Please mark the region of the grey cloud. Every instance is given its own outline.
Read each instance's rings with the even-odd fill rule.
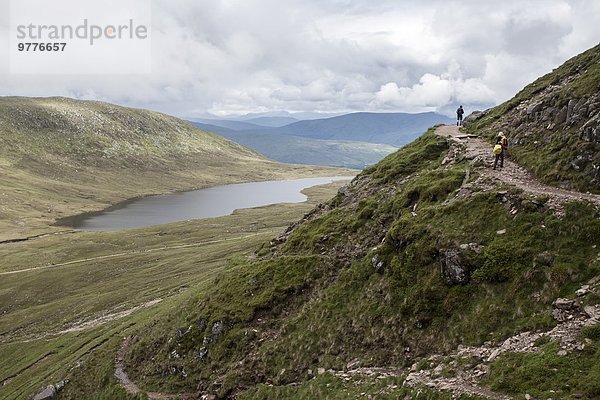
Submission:
[[[83,98],[95,98],[127,105],[150,108],[183,116],[199,115],[208,111],[215,113],[262,111],[281,109],[296,111],[416,111],[432,109],[444,112],[452,111],[458,102],[480,107],[504,100],[532,79],[548,71],[568,58],[596,44],[600,28],[591,16],[600,12],[597,1],[544,0],[544,7],[534,7],[540,2],[508,0],[495,4],[473,0],[416,2],[351,0],[320,1],[314,0],[179,1],[157,0],[153,2],[153,73],[149,75],[117,76],[83,76],[27,77],[11,75],[0,66],[0,95],[67,95]],[[0,30],[8,24],[0,12]]]

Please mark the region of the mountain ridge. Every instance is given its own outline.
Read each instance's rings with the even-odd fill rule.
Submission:
[[[320,119],[304,120],[278,127],[254,127],[245,121],[231,120],[192,122],[200,128],[217,133],[251,148],[276,161],[353,168],[362,168],[373,164],[392,152],[393,148],[388,146],[400,147],[415,139],[424,131],[435,124],[453,122],[448,118],[432,112],[419,114],[358,112]]]
[[[250,148],[262,154],[275,161],[286,163],[298,164],[321,165],[325,166],[362,169],[374,164],[389,154],[397,150],[397,148],[389,145],[376,144],[364,142],[313,139],[290,135],[279,135],[268,130],[261,132],[238,131],[224,127],[192,122],[196,126],[206,131],[213,132]]]
[[[401,146],[410,142],[427,129],[436,124],[454,122],[450,118],[431,112],[414,114],[404,113],[385,113],[358,112],[349,114],[317,120],[300,121],[277,129],[278,133],[314,138],[325,139],[352,140]]]

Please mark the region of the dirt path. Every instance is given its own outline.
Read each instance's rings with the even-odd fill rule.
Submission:
[[[436,134],[443,137],[450,137],[452,140],[465,146],[466,156],[469,159],[479,158],[484,162],[487,167],[478,171],[484,176],[492,177],[530,193],[538,195],[546,195],[559,204],[570,201],[578,201],[587,200],[600,206],[600,195],[567,190],[546,185],[541,182],[529,172],[512,161],[508,159],[504,159],[504,168],[496,170],[491,169],[494,159],[492,152],[492,145],[477,137],[467,135],[459,131],[458,126],[448,125],[444,125],[436,129]]]
[[[138,254],[151,253],[161,251],[177,249],[181,249],[201,246],[211,244],[215,244],[228,241],[240,240],[260,235],[272,234],[272,232],[263,232],[254,234],[236,237],[202,242],[182,245],[168,246],[156,248],[138,250],[134,250],[106,255],[82,259],[67,262],[28,268],[12,271],[0,272],[0,276],[5,275],[10,275],[33,271],[77,264],[93,261],[110,259],[120,257],[124,257]]]
[[[59,331],[50,331],[40,335],[32,336],[25,336],[25,338],[21,340],[11,340],[6,333],[6,335],[0,335],[0,343],[9,343],[13,344],[18,343],[28,343],[66,334],[95,328],[103,325],[109,322],[129,316],[140,310],[149,308],[154,306],[162,301],[162,298],[158,298],[122,311],[109,313],[93,317],[89,319],[80,320],[74,323],[69,327]]]
[[[182,400],[199,398],[196,394],[188,393],[172,394],[153,392],[146,392],[141,390],[129,377],[125,370],[124,359],[133,338],[129,336],[124,339],[117,354],[115,362],[115,376],[119,381],[121,385],[128,393],[133,394],[145,393],[148,398],[156,400],[175,399],[182,399]]]

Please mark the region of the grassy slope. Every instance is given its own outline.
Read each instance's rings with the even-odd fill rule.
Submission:
[[[324,168],[284,165],[268,161],[253,151],[217,136],[197,129],[179,119],[155,112],[126,108],[104,103],[57,98],[34,99],[28,98],[0,97],[0,218],[0,240],[47,231],[47,225],[58,218],[86,211],[98,210],[125,199],[145,195],[191,189],[215,184],[329,174]]]
[[[358,358],[363,366],[407,366],[420,356],[450,349],[460,344],[476,344],[488,340],[498,340],[523,329],[548,328],[554,323],[548,312],[556,296],[570,296],[581,283],[600,272],[597,247],[600,243],[600,213],[587,203],[568,204],[564,219],[547,209],[544,198],[535,198],[509,188],[476,186],[469,196],[451,201],[470,167],[465,161],[448,168],[440,166],[449,144],[430,132],[359,176],[351,188],[329,202],[329,210],[317,214],[297,227],[285,242],[272,248],[267,243],[260,252],[263,258],[255,261],[237,260],[204,291],[171,315],[138,332],[138,339],[127,361],[137,381],[149,388],[168,390],[209,389],[224,396],[247,389],[264,397],[282,390],[300,397],[312,384],[310,372],[322,368],[343,369],[347,363]],[[470,284],[449,286],[440,274],[439,257],[441,249],[457,249],[463,243],[476,243],[484,247],[480,254],[465,249],[460,256],[472,275]],[[574,391],[589,392],[576,369],[565,370],[576,382],[565,395]],[[377,272],[372,263],[375,256],[383,261],[384,267]],[[184,335],[176,335],[176,328],[192,328]],[[296,388],[281,386],[293,382],[302,383]],[[251,389],[260,382],[274,385]],[[596,354],[590,362],[596,366],[600,361]]]
[[[0,399],[27,399],[46,385],[71,377],[75,382],[64,391],[68,398],[118,399],[127,397],[117,387],[113,376],[115,354],[123,336],[142,326],[158,314],[169,314],[195,292],[206,290],[206,286],[226,265],[229,257],[243,258],[263,242],[303,215],[318,202],[332,198],[341,182],[305,190],[310,200],[305,203],[278,205],[238,211],[233,215],[219,218],[192,221],[119,232],[80,233],[48,237],[26,242],[0,245],[0,273],[44,265],[120,253],[129,253],[123,256],[0,277]],[[101,316],[123,311],[157,298],[164,298],[161,303],[92,329],[62,334],[57,332]],[[144,250],[165,248],[173,248],[150,252]],[[191,244],[199,246],[179,248]]]
[[[510,153],[519,163],[534,172],[537,177],[550,184],[571,187],[579,190],[600,193],[600,181],[597,167],[600,163],[600,143],[583,140],[578,133],[579,129],[599,112],[600,74],[600,45],[591,49],[569,60],[561,66],[527,86],[514,97],[506,102],[492,109],[483,117],[468,125],[468,132],[476,134],[481,134],[492,140],[500,129],[506,131],[512,144]],[[556,124],[548,129],[560,112],[561,108],[566,108],[570,102],[575,103],[583,99],[595,98],[595,111],[590,107],[580,120],[572,124]],[[527,113],[527,107],[541,102],[543,106],[541,118],[534,121]],[[583,161],[575,168],[572,162],[577,160],[578,155]]]

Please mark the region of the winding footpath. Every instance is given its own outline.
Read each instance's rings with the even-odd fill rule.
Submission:
[[[193,393],[180,393],[176,394],[153,392],[147,392],[140,389],[129,377],[125,371],[124,360],[130,345],[133,337],[129,336],[125,338],[120,347],[115,360],[115,372],[114,376],[118,379],[122,387],[130,394],[145,394],[148,399],[155,400],[178,399],[185,400],[199,398]]]
[[[465,150],[465,157],[468,159],[474,159],[479,158],[487,166],[479,171],[482,175],[496,179],[530,193],[537,195],[545,195],[549,197],[556,203],[561,204],[570,201],[581,201],[586,200],[600,206],[600,195],[585,193],[558,188],[544,184],[525,169],[509,159],[504,159],[504,168],[495,170],[490,167],[493,165],[494,157],[492,150],[492,145],[477,137],[460,132],[457,126],[451,125],[445,125],[437,128],[436,134],[449,139],[464,146]]]

